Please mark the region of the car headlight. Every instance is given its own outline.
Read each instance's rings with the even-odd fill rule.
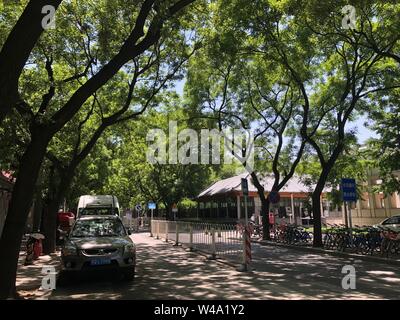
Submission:
[[[67,245],[63,248],[62,252],[64,256],[70,256],[77,255],[77,250],[75,246],[71,245]]]
[[[127,244],[129,245],[125,245],[124,248],[124,253],[135,253],[135,246],[132,244]]]

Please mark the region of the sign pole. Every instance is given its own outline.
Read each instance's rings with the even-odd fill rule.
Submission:
[[[353,243],[352,223],[351,210],[351,203],[357,201],[357,194],[356,183],[355,179],[346,178],[342,178],[341,181],[341,186],[343,201],[345,205],[346,225],[347,223],[347,214],[346,209],[348,204],[350,203],[350,206],[348,208],[349,212],[348,217],[348,221],[349,225],[348,225],[350,236],[350,244],[352,247]]]
[[[151,213],[150,228],[150,237],[153,237],[152,229],[153,225],[153,208],[151,208]]]
[[[147,207],[151,210],[150,225],[149,223],[150,227],[150,237],[153,237],[153,229],[152,231],[153,225],[153,217],[154,219],[153,211],[156,207],[156,203],[152,202],[149,202],[147,205]],[[146,213],[146,219],[147,217],[147,211]]]
[[[243,235],[243,269],[240,271],[249,271],[249,267],[251,256],[251,246],[249,229],[248,222],[248,215],[247,198],[249,193],[248,192],[248,184],[247,179],[242,179],[241,182],[241,186],[244,199],[245,213],[245,225]]]
[[[353,245],[353,240],[352,225],[351,208],[351,202],[348,203],[349,215],[348,214],[349,218],[349,223],[350,239],[350,243],[352,247]]]
[[[245,224],[247,228],[248,222],[248,212],[247,199],[247,195],[244,196],[245,212]]]

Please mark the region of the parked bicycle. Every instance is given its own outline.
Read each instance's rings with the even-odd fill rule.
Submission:
[[[388,258],[393,255],[399,255],[400,253],[400,232],[398,229],[394,229],[389,227],[385,227],[379,226],[381,233],[382,240],[380,249],[381,251],[381,255],[386,257],[387,258]]]
[[[276,227],[273,235],[273,239],[278,242],[289,244],[305,244],[313,242],[313,233],[308,231],[303,227],[291,224],[283,224]]]

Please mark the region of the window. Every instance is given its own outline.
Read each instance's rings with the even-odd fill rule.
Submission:
[[[98,237],[121,236],[125,236],[126,234],[125,230],[120,220],[114,219],[91,219],[89,220],[77,220],[77,221],[71,235],[73,237]]]
[[[400,216],[395,216],[397,217],[393,217],[389,218],[382,223],[383,225],[396,224],[400,224]]]
[[[91,215],[109,215],[118,214],[118,208],[110,208],[112,207],[106,208],[102,208],[90,207],[86,207],[88,208],[81,209],[81,214],[82,216]]]
[[[390,197],[391,207],[394,208],[399,209],[400,207],[400,201],[399,194],[397,193],[393,193]]]

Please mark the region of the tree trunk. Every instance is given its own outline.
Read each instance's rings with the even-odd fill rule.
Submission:
[[[33,133],[32,139],[23,156],[20,162],[18,176],[13,191],[0,243],[0,299],[5,299],[15,292],[15,284],[19,253],[22,237],[24,233],[25,226],[32,200],[36,183],[40,169],[46,150],[47,145],[49,140],[47,136],[37,134]]]
[[[56,241],[57,219],[57,215],[60,202],[55,199],[51,199],[47,207],[47,210],[43,225],[43,233],[45,237],[43,241],[43,254],[49,254],[56,252]]]
[[[270,204],[268,196],[266,199],[264,192],[265,192],[264,188],[261,184],[255,172],[251,172],[251,177],[254,185],[257,189],[257,192],[259,196],[261,203],[261,213],[263,228],[263,240],[270,240],[269,219],[269,208]]]
[[[269,214],[270,202],[268,196],[266,199],[264,195],[264,198],[261,200],[262,204],[262,213],[263,233],[263,240],[270,240],[270,233]]]
[[[76,167],[72,168],[72,172],[68,171],[60,173],[60,181],[58,186],[54,188],[55,192],[54,195],[49,202],[46,223],[45,222],[46,234],[45,232],[46,237],[43,244],[44,254],[50,254],[56,251],[56,238],[58,223],[58,213],[59,207],[72,181],[73,174]]]
[[[314,226],[314,236],[313,247],[323,247],[322,234],[321,207],[321,196],[326,183],[328,179],[329,174],[334,166],[342,151],[344,147],[343,139],[341,139],[336,146],[329,159],[326,163],[322,164],[321,162],[322,170],[315,188],[312,195],[312,206]]]
[[[41,225],[43,206],[43,202],[40,193],[37,193],[34,203],[33,223],[33,231],[36,232],[41,230]]]
[[[316,186],[312,194],[312,201],[313,223],[314,221],[313,228],[313,247],[323,247],[322,234],[321,208],[321,198],[322,192],[328,177],[329,171],[330,173],[331,168],[325,167],[322,171]]]
[[[54,166],[51,166],[49,175],[48,184],[48,193],[47,197],[46,210],[45,214],[43,218],[43,233],[45,237],[43,241],[43,254],[49,254],[55,252],[56,229],[57,225],[57,213],[53,213],[58,210],[58,205],[56,197],[57,192],[56,189],[56,181],[55,170]]]
[[[321,201],[320,197],[321,197],[322,190],[320,191],[314,190],[313,194],[312,195],[313,217],[313,246],[316,247],[321,247],[323,246],[322,237],[322,232],[321,213],[321,206],[320,208]]]
[[[42,27],[41,22],[44,16],[41,11],[43,6],[48,5],[52,5],[57,9],[62,0],[30,0],[22,14],[8,36],[0,52],[0,124],[7,114],[17,102],[19,98],[18,89],[18,81],[21,73],[30,54],[44,30]]]

